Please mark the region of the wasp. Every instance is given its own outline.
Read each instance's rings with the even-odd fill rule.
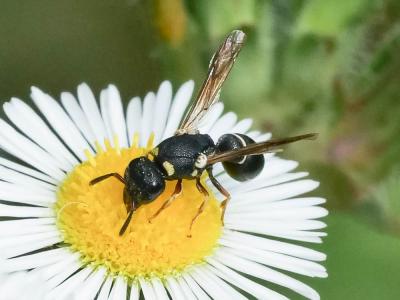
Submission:
[[[201,134],[198,129],[198,125],[213,105],[219,101],[219,94],[223,83],[227,77],[244,43],[245,33],[239,30],[234,30],[229,34],[211,59],[207,76],[201,87],[197,97],[190,107],[179,127],[173,136],[164,140],[146,155],[133,159],[127,167],[123,176],[117,173],[111,173],[92,179],[89,184],[94,185],[106,179],[113,177],[124,183],[123,200],[127,210],[127,217],[119,232],[120,237],[124,234],[131,220],[133,214],[140,206],[145,205],[153,201],[165,190],[165,181],[176,181],[175,189],[172,194],[150,218],[149,223],[171,204],[180,194],[182,190],[182,180],[195,180],[198,191],[204,195],[204,199],[192,220],[189,229],[189,233],[197,218],[201,215],[207,203],[208,192],[199,179],[205,171],[214,187],[226,198],[221,203],[221,221],[223,222],[225,211],[231,195],[218,181],[213,174],[213,166],[217,163],[221,163],[229,176],[238,181],[246,181],[255,178],[262,170],[265,162],[263,154],[276,151],[279,146],[304,139],[313,139],[317,135],[312,133],[280,139],[276,139],[257,143],[247,135],[241,134],[224,134],[215,143],[208,134]]]

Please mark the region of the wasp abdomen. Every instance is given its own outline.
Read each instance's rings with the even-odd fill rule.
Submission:
[[[230,176],[236,180],[240,181],[244,181],[252,179],[256,177],[260,173],[263,168],[264,164],[264,155],[248,155],[244,156],[237,157],[233,160],[222,163],[225,170]],[[220,137],[216,145],[217,152],[222,152],[229,151],[242,148],[250,144],[256,143],[255,141],[249,137],[245,135],[241,134],[225,134]]]

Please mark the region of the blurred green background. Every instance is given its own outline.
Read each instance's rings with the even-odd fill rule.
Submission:
[[[55,1],[46,0],[28,1],[2,0],[0,8],[0,100],[5,101],[14,96],[28,100],[30,86],[35,84],[56,97],[64,90],[73,90],[84,80],[97,92],[111,82],[117,85],[125,99],[156,89],[162,80],[169,79],[177,86],[192,77],[198,86],[204,77],[210,56],[224,36],[232,29],[241,28],[248,34],[247,42],[221,94],[227,108],[234,110],[242,117],[254,117],[256,126],[277,136],[293,135],[310,131],[321,133],[317,142],[292,145],[282,155],[301,162],[300,169],[309,170],[313,178],[321,181],[321,187],[314,193],[326,197],[330,214],[326,220],[328,235],[323,244],[315,246],[328,254],[329,279],[311,279],[306,281],[320,292],[322,299],[400,299],[400,10],[400,0],[280,0],[272,1],[250,0],[216,0],[194,1],[175,0]]]

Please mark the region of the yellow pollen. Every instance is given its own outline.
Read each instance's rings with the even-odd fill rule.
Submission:
[[[137,148],[138,138],[135,134],[135,143],[130,149],[119,148],[116,138],[112,147],[109,141],[105,142],[106,150],[102,150],[100,145],[96,144],[97,152],[95,156],[86,150],[87,161],[75,167],[59,188],[55,208],[58,226],[64,237],[64,241],[71,249],[80,253],[83,263],[95,266],[105,266],[111,274],[122,275],[133,281],[139,276],[149,277],[154,276],[162,278],[169,275],[180,273],[190,266],[203,263],[205,258],[214,251],[221,233],[220,207],[211,190],[207,188],[210,198],[204,211],[193,225],[191,233],[192,237],[188,237],[190,223],[204,199],[203,195],[198,191],[194,180],[184,180],[182,193],[173,203],[149,223],[148,220],[172,193],[177,182],[167,180],[165,192],[151,203],[141,206],[133,215],[131,223],[122,237],[117,234],[128,215],[123,200],[123,183],[112,177],[89,187],[90,180],[105,174],[116,172],[123,176],[125,169],[133,158],[145,155],[152,149],[152,136],[146,148]]]

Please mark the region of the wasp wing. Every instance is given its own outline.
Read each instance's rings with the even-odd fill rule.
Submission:
[[[184,119],[176,132],[177,135],[188,133],[197,133],[198,124],[210,108],[213,105],[218,102],[220,89],[229,73],[242,46],[244,41],[245,35],[242,31],[236,30],[229,34],[212,58],[210,63],[206,80],[204,82],[196,99],[192,104]]]
[[[245,147],[239,149],[231,150],[210,155],[207,159],[207,165],[212,165],[219,162],[223,162],[230,161],[234,159],[242,156],[263,154],[268,152],[272,152],[282,145],[306,139],[311,140],[315,139],[318,135],[315,133],[306,134],[292,137],[278,139],[273,139],[268,141],[250,144]]]

